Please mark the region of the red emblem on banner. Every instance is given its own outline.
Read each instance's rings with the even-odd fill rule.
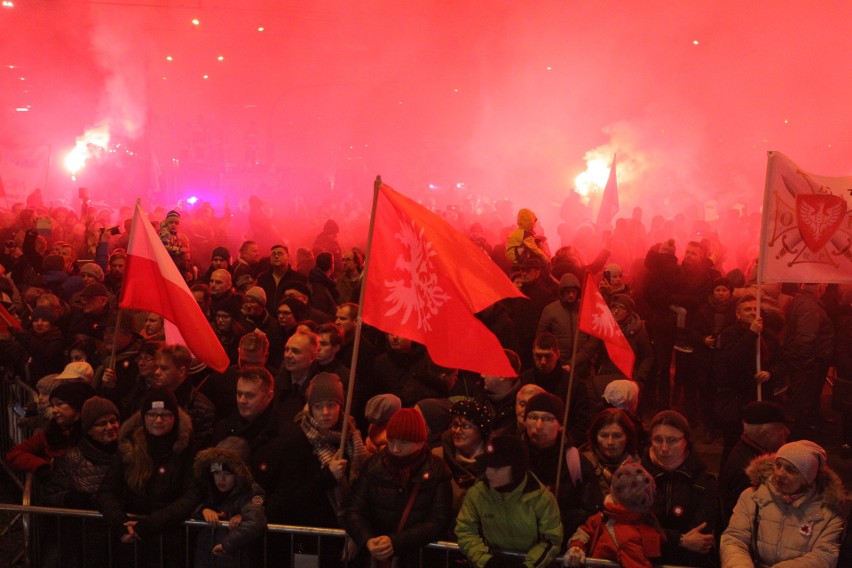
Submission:
[[[847,211],[847,205],[845,200],[839,196],[828,194],[798,194],[796,198],[796,214],[798,230],[803,240],[810,250],[817,252],[822,249],[835,233],[840,226]]]

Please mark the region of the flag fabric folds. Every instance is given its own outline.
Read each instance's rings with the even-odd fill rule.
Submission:
[[[524,296],[482,250],[438,216],[383,184],[378,190],[371,249],[365,285],[362,320],[382,330],[424,344],[434,362],[442,366],[467,370],[495,376],[511,376],[515,374],[497,338],[474,315],[503,298]]]
[[[606,227],[610,225],[614,217],[619,210],[619,203],[616,170],[616,155],[613,156],[610,173],[603,193],[598,213],[596,224],[600,227]]]
[[[124,276],[119,307],[154,312],[161,315],[167,322],[166,329],[169,341],[186,344],[195,357],[219,372],[224,372],[230,364],[228,356],[201,310],[176,266],[166,250],[142,208],[137,201],[130,234],[126,272]],[[174,331],[179,332],[180,339],[174,336]]]
[[[578,330],[603,340],[610,359],[627,378],[632,378],[635,359],[635,354],[599,291],[591,273],[587,272],[583,287]]]
[[[760,259],[757,267],[761,273],[761,281],[775,282],[852,283],[852,185],[852,177],[829,177],[805,172],[783,154],[771,150],[768,154],[767,173],[762,222]]]

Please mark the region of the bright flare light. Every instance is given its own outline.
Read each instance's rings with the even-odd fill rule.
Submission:
[[[77,138],[75,147],[65,158],[64,162],[65,166],[71,173],[73,178],[77,172],[85,166],[87,160],[107,150],[110,139],[109,128],[105,125],[87,130],[83,135]]]
[[[587,199],[593,192],[599,193],[602,192],[606,185],[610,171],[610,164],[605,158],[595,158],[587,159],[586,170],[577,176],[574,181],[576,192]]]
[[[188,204],[193,205],[198,201],[198,198],[195,196],[191,196],[186,200]]]

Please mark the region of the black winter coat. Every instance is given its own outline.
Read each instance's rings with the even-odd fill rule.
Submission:
[[[425,462],[412,474],[405,487],[399,486],[392,477],[384,461],[386,450],[369,458],[354,485],[352,492],[351,506],[346,516],[346,530],[355,543],[366,551],[366,542],[372,538],[384,535],[390,536],[393,545],[394,557],[400,559],[402,566],[417,565],[417,553],[420,548],[446,534],[453,519],[451,475],[446,464],[442,459],[431,454],[426,446],[423,451],[428,453]],[[404,528],[397,532],[399,522],[416,483],[421,485]]]

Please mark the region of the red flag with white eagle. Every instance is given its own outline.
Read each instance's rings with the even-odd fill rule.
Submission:
[[[601,339],[604,343],[609,357],[619,370],[628,378],[632,378],[635,359],[635,354],[599,291],[597,286],[591,274],[587,272],[582,292],[582,297],[578,327],[580,331]]]
[[[779,282],[840,283],[852,283],[852,177],[829,177],[805,172],[783,154],[771,150],[768,154],[767,172],[763,211],[761,249],[758,267],[761,273],[760,281]]]
[[[441,218],[386,185],[381,185],[378,191],[370,256],[365,285],[362,320],[382,330],[424,344],[434,362],[445,367],[463,369],[493,376],[515,376],[514,372],[498,340],[474,314],[507,297],[524,296],[483,251]]]
[[[119,304],[121,308],[155,312],[166,320],[167,341],[186,345],[195,357],[217,371],[224,372],[229,365],[229,358],[173,261],[169,255],[138,201],[134,213],[127,253],[128,257]]]

